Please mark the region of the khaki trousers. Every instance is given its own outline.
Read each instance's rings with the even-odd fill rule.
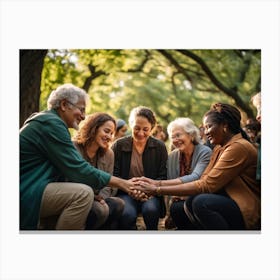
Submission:
[[[86,220],[89,212],[92,207],[94,196],[93,190],[88,186],[84,184],[67,182],[55,182],[47,185],[44,191],[41,203],[39,229],[45,229],[44,223],[48,220],[53,218],[53,221],[55,221],[55,230],[83,230],[85,227]]]

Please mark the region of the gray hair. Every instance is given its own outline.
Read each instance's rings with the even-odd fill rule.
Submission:
[[[182,118],[177,118],[173,121],[168,124],[167,129],[167,131],[170,138],[172,130],[172,129],[176,127],[182,128],[185,132],[193,137],[193,143],[196,144],[200,143],[201,141],[198,127],[195,125],[193,121],[189,118],[185,118],[181,117]]]
[[[88,100],[88,96],[85,90],[82,89],[71,84],[66,84],[59,86],[56,90],[52,91],[47,101],[48,109],[58,109],[62,100],[66,100],[70,102],[71,103],[76,104],[80,99],[84,99],[86,101]]]

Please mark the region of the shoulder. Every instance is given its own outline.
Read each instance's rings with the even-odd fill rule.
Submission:
[[[238,141],[231,143],[231,144],[228,148],[228,149],[233,151],[238,155],[242,157],[244,157],[252,155],[257,154],[257,149],[253,144],[248,141],[244,139],[243,141]]]
[[[113,143],[112,148],[113,151],[131,151],[132,149],[132,138],[131,136],[128,136],[118,139]]]
[[[39,113],[35,113],[28,118],[25,122],[23,126],[20,130],[20,134],[22,135],[26,135],[30,134],[35,133],[39,135],[42,135],[42,137],[53,138],[58,138],[67,140],[68,143],[69,140],[71,141],[70,133],[66,124],[58,115],[54,110],[50,110],[48,111],[44,111]]]
[[[195,150],[205,152],[212,152],[212,149],[209,147],[205,145],[201,144],[197,144],[195,147]]]
[[[110,148],[108,149],[107,149],[103,156],[104,158],[104,159],[108,160],[112,160],[114,157],[114,153],[112,149]]]
[[[169,153],[168,158],[170,159],[177,158],[179,156],[180,152],[178,149],[177,149],[173,150],[173,151]]]
[[[239,150],[248,151],[255,151],[256,149],[252,143],[242,137],[241,134],[238,134],[234,136],[229,143],[228,142],[227,148]]]
[[[205,145],[201,144],[197,144],[196,146],[195,144],[195,149],[196,153],[209,154],[213,153],[212,152],[212,149],[209,147]]]
[[[55,110],[46,110],[41,112],[32,114],[26,121],[25,123],[29,123],[33,121],[42,122],[40,123],[55,122],[64,123],[63,121],[56,112]]]
[[[240,134],[239,138],[236,134],[225,146],[221,147],[222,146],[217,147],[214,151],[215,154],[222,153],[224,157],[225,156],[229,156],[231,158],[239,159],[248,158],[252,158],[256,156],[257,154],[257,150],[253,145],[252,143],[245,139]]]
[[[148,147],[159,147],[166,148],[165,143],[162,141],[153,137],[154,136],[150,136],[147,143]]]

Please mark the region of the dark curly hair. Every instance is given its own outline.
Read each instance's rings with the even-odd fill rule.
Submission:
[[[231,105],[222,103],[215,103],[217,104],[212,105],[210,110],[209,111],[205,113],[204,117],[209,116],[212,118],[213,122],[214,122],[218,124],[227,124],[229,129],[231,133],[236,134],[241,133],[243,138],[244,138],[249,141],[249,140],[247,135],[241,127],[240,123],[241,119],[241,114],[239,110],[235,107]]]

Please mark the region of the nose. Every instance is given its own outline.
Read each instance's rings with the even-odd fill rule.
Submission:
[[[81,117],[83,121],[85,118],[85,112],[81,112]]]
[[[113,135],[111,134],[107,134],[106,137],[111,140],[113,137]]]

